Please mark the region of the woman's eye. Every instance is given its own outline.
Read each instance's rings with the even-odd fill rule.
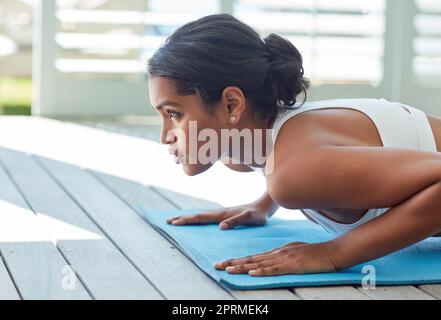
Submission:
[[[180,116],[179,115],[179,113],[171,110],[170,110],[168,111],[167,112],[168,116],[170,119],[176,117]]]

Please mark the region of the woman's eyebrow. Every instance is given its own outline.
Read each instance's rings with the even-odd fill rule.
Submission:
[[[172,106],[180,106],[180,104],[179,103],[167,100],[161,103],[157,106],[156,107],[155,106],[156,110],[160,110],[162,107],[167,105]]]

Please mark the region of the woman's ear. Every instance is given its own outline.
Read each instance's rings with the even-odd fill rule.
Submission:
[[[244,115],[246,108],[246,100],[242,91],[242,90],[237,87],[233,86],[229,86],[224,89],[222,95],[222,105],[223,113],[227,119],[225,120],[231,124],[236,124]]]

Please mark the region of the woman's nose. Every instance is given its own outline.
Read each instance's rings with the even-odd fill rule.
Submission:
[[[169,130],[163,129],[161,133],[161,143],[164,144],[170,144],[175,142],[176,138],[177,137],[173,134],[172,130]]]

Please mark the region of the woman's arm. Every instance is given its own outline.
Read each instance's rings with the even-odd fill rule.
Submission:
[[[441,231],[441,182],[437,182],[425,188],[398,205],[392,208],[381,216],[366,223],[331,241],[330,245],[333,249],[331,254],[337,269],[344,269],[358,264],[367,261],[375,259],[420,241]]]
[[[280,206],[274,201],[268,193],[266,190],[263,195],[255,201],[253,202],[257,205],[263,209],[261,210],[268,212],[268,217],[271,217],[277,210]]]
[[[441,153],[393,147],[360,147],[332,146],[328,145],[315,147],[308,150],[283,150],[284,155],[276,154],[273,174],[267,177],[267,190],[271,197],[280,205],[289,209],[313,208],[318,209],[336,208],[345,209],[359,209],[386,208],[396,206],[421,190],[441,180]],[[277,163],[277,157],[282,159]]]
[[[266,190],[265,192],[260,198],[253,202],[260,207],[265,211],[269,211],[269,217],[271,217],[279,207],[279,205],[275,202],[273,200],[270,196]],[[234,164],[232,163],[232,159],[227,157],[225,157],[221,159],[222,163],[229,168],[235,171],[244,172],[250,172],[254,171],[252,168],[245,164]]]
[[[269,183],[270,194],[275,201],[289,208],[336,208],[363,209],[392,207],[385,214],[343,235],[329,243],[331,258],[340,269],[383,256],[424,239],[441,231],[441,154],[413,149],[395,148],[322,146],[310,151],[309,156],[301,158],[294,154],[278,167],[276,167]]]
[[[274,171],[267,182],[270,187],[269,194],[278,204],[282,203],[289,208],[349,208],[356,209],[392,207],[389,211],[374,219],[331,241],[311,244],[294,242],[268,252],[244,258],[232,259],[216,264],[216,267],[234,273],[247,273],[258,276],[295,273],[311,273],[330,272],[345,268],[380,257],[412,244],[441,231],[441,154],[411,149],[395,148],[355,147],[323,146],[311,152],[308,157],[300,160],[299,154],[308,154],[306,150],[301,153],[292,153],[291,158],[288,153],[281,157],[285,159]]]

